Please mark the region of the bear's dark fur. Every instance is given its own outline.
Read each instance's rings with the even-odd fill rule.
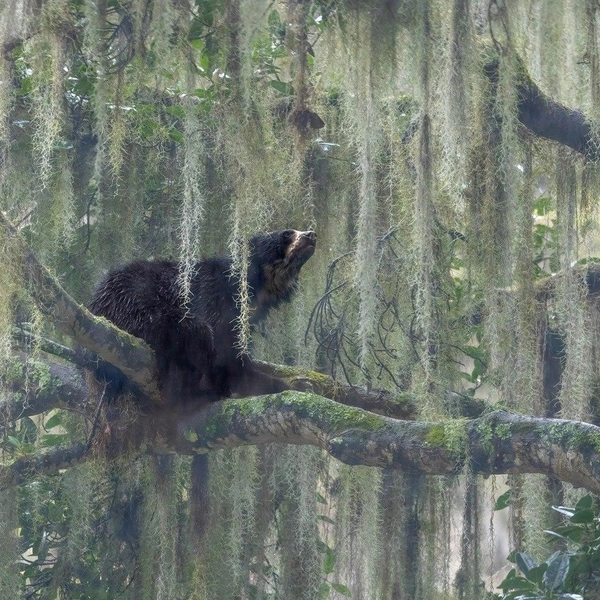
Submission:
[[[232,259],[227,256],[197,261],[191,281],[191,297],[186,305],[182,301],[177,262],[170,261],[136,261],[109,274],[97,289],[90,305],[91,312],[108,319],[121,329],[146,341],[155,350],[161,391],[169,403],[191,400],[210,401],[233,395],[241,396],[282,391],[286,387],[283,382],[259,373],[247,354],[239,355],[236,327],[239,310],[236,299],[239,293],[238,280],[232,276]],[[265,318],[269,310],[290,299],[295,290],[300,269],[315,251],[316,233],[285,230],[254,236],[249,243],[250,257],[247,276],[250,298],[251,322],[253,326]]]

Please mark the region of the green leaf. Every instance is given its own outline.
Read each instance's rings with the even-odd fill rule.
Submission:
[[[505,598],[514,597],[512,594],[508,595],[508,591],[527,592],[535,591],[535,586],[529,581],[523,577],[518,576],[516,569],[511,569],[508,574],[498,586],[505,594]]]
[[[327,505],[327,501],[318,491],[317,493],[317,502],[323,504]]]
[[[7,438],[10,443],[17,448],[20,448],[21,446],[21,441],[17,438],[13,436],[9,435],[8,434]]]
[[[535,584],[522,577],[515,576],[510,578],[507,576],[503,582],[497,587],[501,588],[506,594],[509,590],[516,591],[520,593],[536,592],[537,588]]]
[[[579,524],[588,523],[593,523],[594,521],[595,515],[593,510],[589,508],[586,508],[581,510],[577,510],[569,520],[573,523],[581,523]]]
[[[318,516],[317,514],[317,520],[318,520],[334,525],[335,523],[335,521],[334,521],[329,517],[328,516],[319,514]]]
[[[566,507],[560,506],[552,506],[553,509],[563,515],[569,517],[573,516],[574,512],[575,512],[574,509]]]
[[[329,574],[333,572],[335,566],[336,560],[336,555],[335,550],[331,549],[332,548],[327,547],[324,558],[323,567],[323,571],[325,574]]]
[[[547,531],[547,533],[570,540],[576,543],[580,543],[583,533],[584,533],[584,529],[578,525],[565,525],[565,526],[556,527],[556,531]]]
[[[534,204],[534,212],[539,215],[544,215],[548,213],[551,209],[550,202],[551,200],[549,196],[541,196]]]
[[[517,565],[521,571],[526,577],[530,570],[539,566],[527,553],[523,552],[517,552],[515,555],[515,561]]]
[[[336,583],[331,583],[331,587],[339,593],[345,596],[350,598],[352,596],[351,592],[349,588],[342,584]]]
[[[547,569],[543,577],[543,582],[548,590],[555,591],[561,588],[565,580],[569,570],[569,556],[563,552],[556,552],[551,555],[547,561]]]
[[[68,440],[69,435],[65,434],[46,434],[41,437],[41,445],[44,447],[53,447],[61,444]]]
[[[575,511],[578,511],[584,509],[591,509],[593,506],[593,500],[592,496],[588,494],[588,495],[583,496],[577,503],[575,507]]]
[[[196,89],[189,94],[196,97],[197,97],[201,99],[205,99],[209,97],[211,93],[210,94],[210,90],[203,88],[198,88]]]
[[[511,494],[511,488],[503,494],[498,497],[495,503],[493,510],[496,511],[502,510],[508,507],[512,503]]]
[[[177,117],[175,118],[183,119],[185,116],[185,110],[182,106],[178,105],[175,105],[171,106],[167,106],[163,108],[164,112],[171,115]]]
[[[51,429],[58,426],[62,424],[63,418],[63,413],[61,412],[57,412],[53,415],[46,421],[45,426],[47,429]]]
[[[543,587],[543,580],[545,573],[547,569],[547,565],[548,564],[544,563],[536,567],[530,569],[526,576],[528,580],[535,584],[539,587]]]
[[[271,86],[282,94],[290,96],[295,94],[295,91],[292,85],[289,83],[277,80],[270,80],[269,83]]]
[[[69,150],[73,148],[74,147],[72,143],[70,141],[66,140],[57,140],[52,146],[53,149],[58,150]]]
[[[321,600],[326,600],[329,596],[330,590],[330,586],[326,583],[322,583],[319,589],[318,594],[318,599]]]
[[[177,143],[182,143],[184,142],[184,138],[183,134],[179,131],[175,129],[171,129],[170,131],[169,129],[169,137],[174,141]]]
[[[277,26],[281,24],[281,20],[279,14],[277,10],[272,10],[268,17],[268,24],[271,26]]]
[[[21,428],[18,434],[18,436],[22,443],[28,443],[33,444],[36,440],[38,435],[38,431],[36,423],[29,417],[24,417],[26,418],[21,419]]]

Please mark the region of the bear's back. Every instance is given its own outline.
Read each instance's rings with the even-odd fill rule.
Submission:
[[[162,260],[158,261],[147,261],[139,260],[110,272],[98,287],[90,304],[90,310],[93,314],[105,317],[121,329],[154,345],[156,340],[157,328],[162,323],[177,323],[184,315],[180,299],[177,264],[173,261]]]

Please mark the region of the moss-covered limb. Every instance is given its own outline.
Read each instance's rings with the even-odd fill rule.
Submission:
[[[229,400],[213,404],[208,408],[179,419],[173,442],[178,451],[185,453],[202,451],[208,449],[257,444],[276,441],[286,443],[315,445],[326,448],[330,437],[344,431],[354,429],[374,431],[380,431],[390,423],[404,423],[354,407],[345,406],[312,393],[288,391],[277,394],[245,399]]]
[[[292,389],[299,391],[309,391],[329,399],[335,400],[339,403],[364,409],[379,414],[399,419],[414,420],[418,414],[418,408],[413,394],[406,392],[398,392],[394,393],[383,390],[375,389],[368,390],[360,386],[352,386],[335,380],[329,376],[312,370],[263,362],[255,360],[255,366],[262,372],[273,377],[286,381]],[[474,418],[488,412],[490,408],[485,402],[466,395],[450,392],[445,397],[445,405],[450,415]]]
[[[48,451],[31,456],[26,456],[18,459],[9,465],[4,466],[0,466],[0,488],[4,489],[28,481],[35,479],[37,475],[54,473],[61,469],[66,469],[80,462],[85,457],[89,455],[87,444],[83,443],[79,443],[66,447],[58,447]]]
[[[56,408],[71,408],[82,407],[88,397],[88,389],[79,370],[71,366],[44,359],[40,357],[35,358],[29,357],[22,353],[16,353],[12,363],[6,370],[1,382],[5,388],[12,391],[12,396],[0,406],[0,432],[3,424],[21,418],[38,414]]]
[[[468,452],[471,469],[475,472],[485,474],[516,473],[540,473],[553,476],[562,481],[570,483],[577,487],[583,487],[595,493],[600,493],[600,427],[583,422],[559,419],[551,419],[523,416],[503,411],[496,411],[484,417],[470,422]]]
[[[450,475],[461,471],[467,462],[473,472],[489,475],[507,473],[544,473],[577,486],[582,486],[596,493],[600,492],[600,427],[573,421],[527,417],[498,411],[474,420],[454,420],[443,423],[429,423],[401,421],[331,402],[319,396],[294,392],[285,392],[281,394],[259,398],[221,402],[179,421],[174,445],[180,453],[201,452],[211,449],[272,442],[317,445],[345,463],[400,469],[405,472],[435,475]]]
[[[24,281],[28,282],[30,294],[42,312],[50,318],[57,329],[74,339],[78,343],[117,367],[130,378],[145,395],[157,402],[160,400],[154,372],[154,356],[149,347],[142,341],[120,330],[105,319],[96,317],[79,304],[65,291],[57,280],[37,259],[22,237],[0,212],[0,225],[6,238],[10,239],[11,247],[11,258],[18,262],[19,270]]]
[[[15,354],[13,366],[7,370],[4,384],[15,393],[11,399],[3,405],[3,419],[12,420],[26,416],[31,416],[51,409],[82,406],[88,398],[88,389],[80,370],[70,365],[55,361],[50,357],[42,355],[32,358],[21,352]],[[353,406],[390,417],[414,421],[417,416],[417,407],[411,394],[405,393],[394,394],[381,390],[368,390],[336,382],[330,377],[312,370],[260,362],[256,362],[262,373],[286,381],[292,389],[299,391],[309,391],[348,406]],[[456,416],[477,417],[490,409],[485,403],[460,394],[448,394],[446,403],[449,413]],[[78,355],[75,359],[78,364],[88,363]]]
[[[399,393],[394,394],[386,391],[373,389],[369,391],[361,387],[344,384],[324,374],[312,370],[282,365],[278,365],[261,361],[255,361],[256,368],[268,375],[286,381],[292,389],[300,391],[310,391],[321,396],[335,400],[345,405],[359,407],[380,414],[401,419],[414,419],[417,413],[417,408],[414,402],[414,398],[411,394]]]
[[[442,422],[419,422],[398,420],[334,402],[315,394],[287,391],[279,394],[254,398],[223,401],[193,412],[188,409],[182,414],[164,410],[141,416],[122,427],[111,427],[112,438],[108,444],[111,453],[128,452],[132,455],[138,452],[196,454],[222,448],[272,443],[313,445],[319,447],[346,464],[396,469],[406,473],[429,475],[455,475],[467,467],[477,474],[539,473],[553,477],[600,494],[600,428],[586,423],[564,420],[527,417],[500,411],[472,420],[461,419]],[[85,450],[80,444],[69,448],[15,461],[12,465],[0,468],[0,479],[6,486],[43,473],[66,467],[85,456]]]
[[[26,324],[21,324],[18,326],[13,327],[13,339],[25,348],[35,347],[35,348],[52,355],[75,364],[82,366],[84,362],[78,352],[68,347],[51,340],[38,335],[29,330]]]
[[[518,87],[519,100],[518,105],[518,117],[520,122],[537,136],[559,142],[586,156],[590,160],[596,161],[600,158],[597,145],[592,138],[591,126],[583,113],[555,102],[545,95],[530,77],[523,66]],[[493,84],[497,83],[499,76],[499,60],[491,60],[484,67],[485,73]]]

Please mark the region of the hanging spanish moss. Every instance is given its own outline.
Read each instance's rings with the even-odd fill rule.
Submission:
[[[216,600],[220,597],[224,600],[233,599],[240,590],[247,590],[249,584],[250,552],[254,541],[253,537],[255,520],[256,488],[258,481],[256,462],[257,450],[253,448],[241,448],[236,450],[219,452],[210,458],[210,514],[207,520],[208,528],[206,535],[206,556],[203,562],[206,575],[207,598]]]
[[[10,84],[12,75],[10,62],[0,55],[0,152],[0,189],[4,188],[4,183],[6,163],[8,155],[10,135],[9,122],[10,109],[13,101],[13,90]]]
[[[105,56],[102,32],[105,28],[105,16],[101,5],[91,0],[86,0],[83,4],[83,13],[88,23],[84,31],[83,47],[84,55],[95,72],[96,80],[94,88],[93,105],[95,122],[94,129],[97,139],[93,172],[90,183],[94,187],[99,203],[102,199],[105,187],[103,180],[109,133],[109,117],[108,62]]]
[[[359,290],[360,305],[358,334],[360,341],[360,362],[363,367],[366,363],[374,327],[373,318],[376,312],[375,282],[376,264],[374,239],[376,239],[376,188],[374,176],[376,171],[375,161],[378,151],[378,138],[375,101],[371,94],[368,73],[367,75],[367,94],[360,100],[366,111],[363,125],[364,129],[361,142],[359,146],[362,150],[359,160],[359,167],[361,179],[359,194],[359,210],[357,228],[356,270],[355,283]]]
[[[32,39],[31,44],[25,46],[24,50],[25,56],[35,57],[35,60],[28,60],[32,73],[32,82],[33,150],[37,165],[40,186],[45,188],[53,170],[53,160],[56,148],[62,143],[63,117],[63,108],[65,56],[63,33],[68,21],[68,2],[59,0],[45,6],[42,18],[43,34]]]
[[[585,5],[586,5],[587,27],[586,51],[588,55],[589,65],[589,95],[592,123],[598,123],[598,112],[600,104],[600,52],[598,44],[598,8],[596,4],[590,0],[586,0]]]
[[[178,572],[177,545],[179,531],[177,516],[178,493],[176,475],[176,465],[173,457],[168,456],[150,457],[144,470],[143,477],[144,498],[141,512],[139,562],[136,580],[140,591],[140,597],[144,600],[149,599],[166,600],[178,597],[180,588],[182,582]]]
[[[451,568],[456,568],[451,563],[451,539],[453,512],[457,508],[453,501],[456,494],[455,482],[449,481],[444,478],[427,478],[421,482],[423,486],[420,491],[417,508],[415,516],[418,520],[419,533],[418,552],[418,569],[416,583],[416,598],[423,600],[430,598],[444,597],[449,591],[452,584],[457,585],[450,580]],[[473,551],[480,552],[476,543]],[[440,562],[437,557],[445,557]]]
[[[442,362],[440,338],[445,327],[440,320],[439,294],[442,283],[439,278],[440,274],[441,247],[435,220],[434,200],[437,192],[434,171],[436,164],[432,140],[435,134],[431,115],[433,108],[431,101],[435,49],[432,37],[433,4],[424,2],[419,5],[419,22],[412,33],[412,38],[419,50],[419,59],[416,68],[417,86],[415,92],[418,96],[420,108],[419,127],[415,137],[414,155],[416,176],[415,181],[412,240],[414,251],[413,263],[415,317],[417,322],[420,346],[420,367],[423,373],[419,378],[419,392],[424,399],[423,408],[424,414],[433,413],[435,401],[432,395],[436,370]]]
[[[379,472],[362,467],[349,467],[342,465],[339,469],[335,504],[336,508],[335,548],[340,559],[336,571],[338,579],[346,584],[353,592],[353,597],[366,600],[376,595],[378,586],[378,567],[381,555],[381,536],[379,526],[378,498],[380,493],[381,476]]]
[[[19,300],[22,299],[23,281],[15,266],[20,250],[17,243],[4,234],[0,234],[2,252],[1,253],[3,267],[0,272],[0,370],[7,368],[13,361],[12,348],[13,350],[12,325],[16,309],[19,305]]]
[[[577,206],[578,200],[576,170],[568,155],[560,152],[557,157],[557,227],[559,244],[563,251],[558,261],[564,274],[557,282],[556,312],[558,324],[565,339],[564,366],[562,377],[560,398],[562,413],[565,417],[583,419],[588,418],[590,395],[594,369],[591,362],[593,356],[588,307],[586,300],[587,290],[583,275],[570,268],[578,259]]]
[[[380,502],[382,512],[381,529],[383,533],[381,541],[381,557],[380,564],[381,594],[383,598],[416,598],[416,590],[419,574],[419,534],[420,524],[417,510],[419,491],[423,482],[417,477],[401,474],[391,471],[383,471]]]
[[[19,526],[18,517],[18,509],[17,498],[13,491],[10,490],[0,493],[0,532],[3,542],[0,546],[0,594],[6,598],[17,598],[21,597],[22,583],[16,558],[19,553],[19,548],[17,532]]]
[[[481,538],[480,507],[480,486],[477,477],[467,474],[465,485],[465,503],[462,518],[462,533],[460,543],[460,567],[456,575],[456,586],[458,598],[462,600],[476,600],[481,597],[481,553],[480,542]]]
[[[276,459],[273,474],[276,495],[282,499],[280,510],[281,526],[279,530],[279,542],[281,549],[281,593],[283,597],[298,598],[298,600],[309,600],[318,595],[320,588],[320,568],[321,560],[326,560],[321,551],[318,529],[317,512],[317,496],[316,492],[319,481],[321,456],[317,449],[288,446]]]
[[[473,88],[471,81],[474,69],[472,64],[474,43],[469,0],[455,0],[452,6],[448,27],[443,84],[438,92],[443,116],[441,134],[442,154],[440,167],[442,172],[441,179],[444,186],[455,200],[458,216],[462,215],[464,210],[464,191],[467,185],[467,170],[468,158],[466,150],[469,145],[470,99]]]
[[[68,529],[65,534],[64,545],[54,570],[53,588],[60,594],[70,595],[72,584],[73,572],[85,573],[85,566],[86,552],[90,542],[92,534],[93,519],[96,513],[94,505],[101,494],[98,484],[104,480],[100,476],[102,469],[95,468],[93,462],[76,467],[61,478],[61,493],[67,501],[68,519]]]
[[[191,89],[189,89],[183,103],[185,113],[184,132],[184,153],[182,170],[183,180],[183,198],[181,206],[181,222],[180,226],[181,236],[181,245],[179,261],[180,267],[180,281],[183,297],[187,302],[190,297],[190,284],[195,262],[200,254],[200,233],[204,212],[204,196],[202,182],[202,156],[204,149],[202,143],[203,132],[198,117],[198,108],[190,95]]]

